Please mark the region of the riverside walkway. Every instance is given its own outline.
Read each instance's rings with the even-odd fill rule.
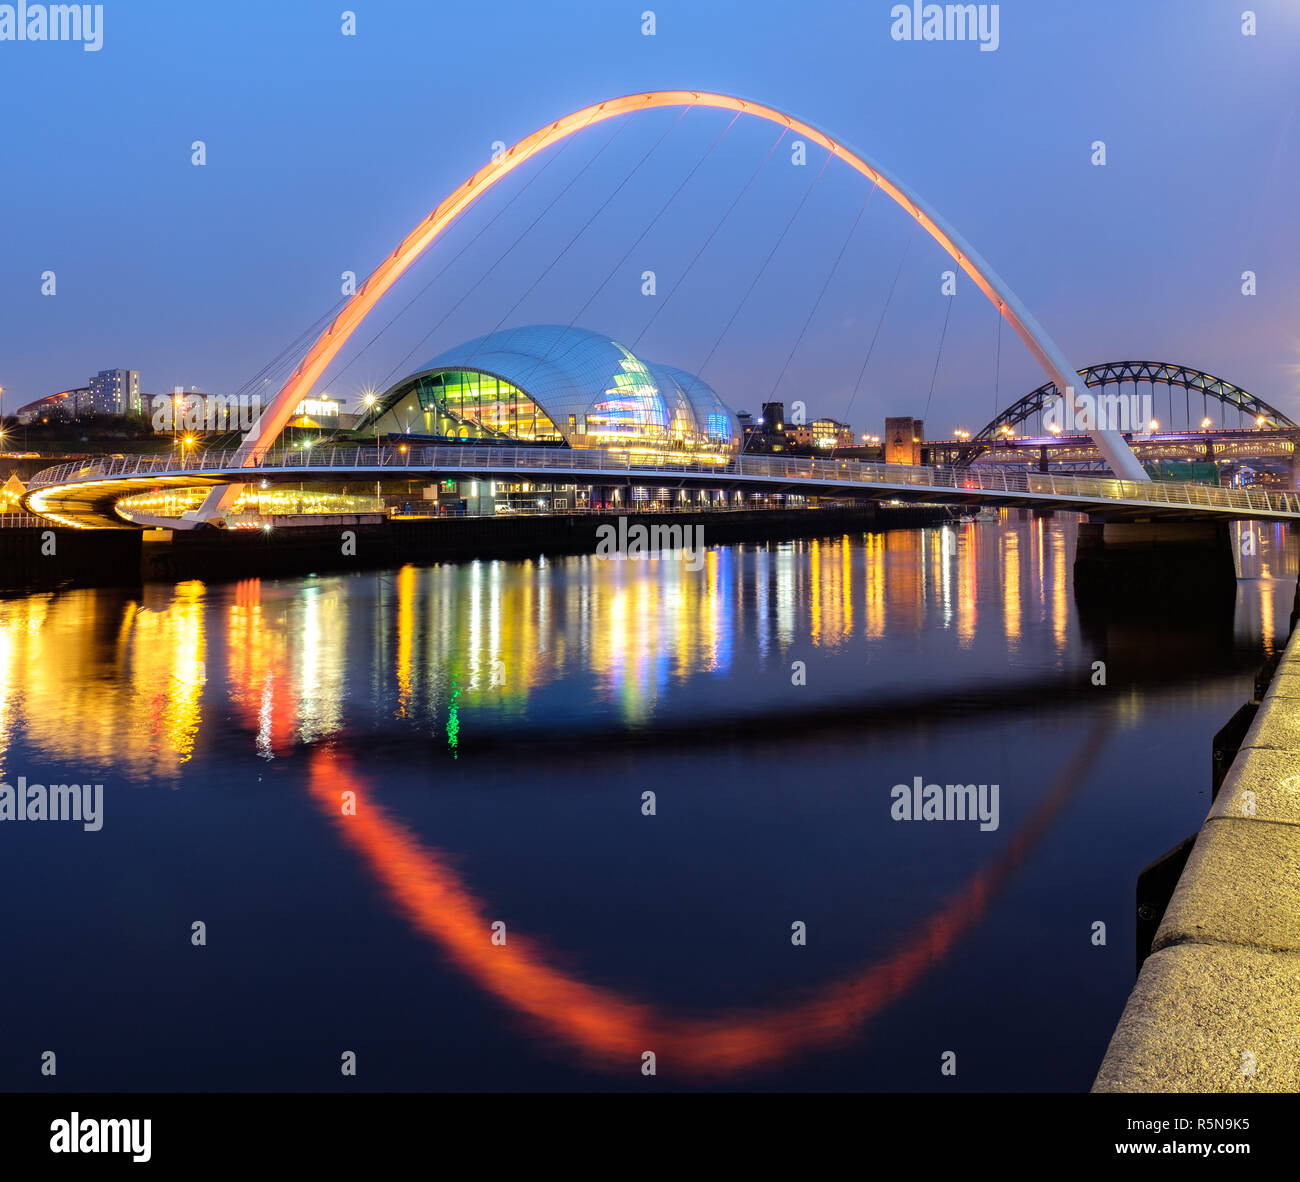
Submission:
[[[1300,631],[1295,629],[1250,728],[1201,829],[1107,1051],[1092,1090],[1099,1092],[1292,1092],[1300,1090]]]

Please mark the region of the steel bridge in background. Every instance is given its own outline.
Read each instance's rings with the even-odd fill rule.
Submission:
[[[1150,430],[1149,421],[1129,422],[1124,430],[1125,439],[1140,460],[1214,460],[1294,457],[1300,424],[1259,397],[1213,374],[1175,363],[1148,361],[1121,361],[1098,364],[1079,371],[1083,386],[1102,398],[1123,396],[1126,385],[1137,395],[1144,384],[1149,387],[1153,414],[1165,429]],[[1046,421],[1059,398],[1057,384],[1050,380],[1009,406],[968,439],[926,442],[930,462],[962,468],[981,460],[1010,464],[1036,464],[1044,471],[1049,464],[1104,464],[1104,457],[1085,431],[1049,433]],[[1164,399],[1156,395],[1157,386],[1166,390]],[[1182,391],[1181,409],[1174,391]],[[1032,434],[1020,429],[1028,422]],[[1181,410],[1182,425],[1176,428]]]

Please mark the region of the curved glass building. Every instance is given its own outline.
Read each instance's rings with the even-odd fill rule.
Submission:
[[[450,348],[382,394],[360,429],[437,438],[500,440],[572,447],[595,447],[659,453],[729,453],[739,448],[741,432],[736,416],[705,381],[680,370],[643,359],[610,337],[575,327],[544,325],[506,329]]]

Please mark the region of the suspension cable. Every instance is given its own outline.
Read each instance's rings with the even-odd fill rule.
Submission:
[[[842,260],[846,250],[878,186],[878,181],[872,185],[851,226],[811,309],[773,385],[769,400],[773,400],[782,381]]]
[[[657,143],[641,158],[633,169],[627,173],[614,189],[592,213],[577,231],[571,237],[540,273],[511,306],[499,319],[484,339],[491,336],[497,332],[503,324],[574,244],[622,190],[637,172],[657,146]],[[693,168],[686,178],[688,180],[695,170]],[[733,118],[732,123],[740,116],[738,112]],[[689,108],[682,111],[683,116]],[[473,353],[479,352],[477,347]],[[709,155],[706,150],[705,156]]]
[[[846,419],[858,394],[861,384],[881,331],[882,327],[905,263],[915,231],[915,225],[913,221],[905,246],[870,343],[846,410]]]
[[[1000,412],[999,400],[1000,396],[1000,347],[1003,318],[1000,306],[995,304],[995,312],[997,325],[996,340],[995,381],[993,418],[995,422]]]
[[[631,346],[633,352],[663,309],[677,291],[730,215],[761,172],[790,129],[783,127],[764,156],[737,193],[665,297],[656,307]]]
[[[451,267],[496,223],[552,164],[561,157],[577,137],[569,136],[564,139],[555,153],[549,154],[539,169],[531,173],[526,181],[509,199],[446,264],[441,267],[400,310],[385,323],[347,363],[321,383],[324,387],[335,383],[360,359],[397,320],[404,316]]]
[[[820,169],[798,203],[731,316],[722,330],[702,365],[695,371],[696,375],[702,378],[703,373],[758,283],[816,186],[833,154],[827,152]]]
[[[588,160],[578,172],[494,261],[462,294],[452,306],[397,363],[387,374],[379,385],[387,387],[395,375],[404,368],[409,360],[442,325],[488,277],[581,177],[601,155],[626,124],[623,120],[611,136],[606,139],[599,150]]]
[[[946,297],[947,305],[942,328],[928,395],[922,419],[928,419],[929,410],[936,382],[952,306],[957,296],[953,295]]]
[[[569,321],[564,331],[550,343],[540,357],[536,359],[528,372],[520,379],[519,386],[525,389],[532,375],[551,355],[554,350],[578,321],[586,310],[626,261],[633,251],[651,230],[740,117],[741,112],[737,112],[723,130],[709,145],[683,179],[676,187],[637,237],[606,274],[601,282]],[[626,177],[624,184],[643,165],[664,137],[661,138]],[[686,108],[679,119],[686,114],[690,108]],[[637,347],[634,341],[632,352]]]

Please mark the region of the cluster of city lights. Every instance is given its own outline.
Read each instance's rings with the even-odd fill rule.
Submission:
[[[249,514],[259,518],[280,515],[323,515],[341,513],[372,512],[376,506],[373,497],[318,491],[307,491],[295,489],[269,489],[264,481],[261,487],[241,494],[233,506],[228,523],[238,528],[259,528],[261,520],[247,520]],[[119,512],[130,520],[140,517],[181,517],[186,511],[198,508],[208,491],[206,486],[153,491],[123,498],[116,506]]]
[[[650,447],[641,447],[625,446],[608,450],[621,454],[625,453],[630,456],[650,456],[667,462],[682,463],[709,463],[717,465],[729,463],[729,456],[708,451],[676,452],[664,451]]]

